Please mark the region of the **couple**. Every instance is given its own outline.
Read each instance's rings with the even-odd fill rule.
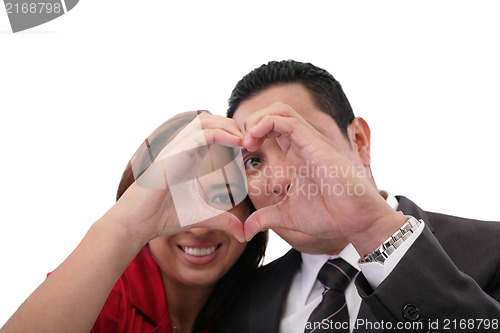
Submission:
[[[229,101],[228,118],[200,114],[197,118],[207,143],[221,142],[242,147],[249,199],[257,211],[248,216],[252,211],[245,200],[238,204],[231,198],[232,209],[197,224],[180,227],[179,218],[174,212],[168,186],[157,189],[138,186],[136,180],[104,217],[94,224],[75,251],[29,298],[7,324],[5,328],[33,324],[45,331],[63,327],[72,331],[90,331],[93,325],[124,325],[130,321],[152,321],[156,315],[168,326],[158,330],[184,332],[200,328],[221,332],[307,332],[335,326],[337,332],[384,330],[409,331],[497,331],[500,314],[500,248],[498,244],[500,224],[468,220],[424,211],[405,197],[396,197],[378,190],[370,171],[370,130],[364,119],[355,117],[339,83],[327,72],[312,65],[293,61],[281,61],[261,66],[244,77],[236,86]],[[236,284],[234,291],[220,277],[230,280],[232,270],[253,272],[263,253],[255,250],[239,269],[235,268],[256,240],[263,252],[266,236],[261,231],[273,229],[294,248],[289,253],[271,264],[257,270],[247,283],[243,279],[251,274],[240,274],[242,285]],[[142,299],[130,294],[130,269],[145,273],[143,261],[148,262],[148,283],[153,284],[150,271],[157,276],[154,290],[164,290],[145,306]],[[184,262],[176,271],[187,275],[178,277],[169,272],[179,259],[167,256],[169,250],[181,258],[217,255],[228,260],[212,274],[185,267]],[[336,287],[328,287],[322,279],[324,266],[335,266],[343,274],[334,278],[343,280],[343,288],[332,303],[339,308],[323,307],[323,303]],[[357,317],[356,325],[337,327],[335,323],[354,322]],[[246,247],[231,237],[248,241]],[[199,246],[199,237],[211,240]],[[132,290],[147,293],[146,286]],[[214,235],[198,237],[196,232]],[[244,228],[235,217],[245,222]],[[126,307],[136,309],[130,314]],[[217,300],[225,304],[213,305]],[[196,257],[192,262],[204,260]]]

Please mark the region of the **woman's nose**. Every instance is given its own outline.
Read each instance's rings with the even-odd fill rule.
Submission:
[[[185,232],[191,233],[193,236],[201,238],[206,237],[207,237],[213,234],[216,230],[208,228],[193,228],[188,230]]]

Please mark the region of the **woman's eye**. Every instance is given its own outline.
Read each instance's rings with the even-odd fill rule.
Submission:
[[[228,193],[222,193],[224,194],[219,194],[213,197],[211,201],[217,203],[219,203],[226,204],[231,202],[230,197]]]
[[[211,196],[210,201],[210,206],[211,206],[218,209],[224,210],[228,210],[232,208],[232,202],[230,196],[228,192],[224,192],[226,193],[221,193]]]
[[[260,163],[260,158],[254,157],[249,157],[251,158],[247,158],[244,163],[245,169],[252,169],[257,167]]]

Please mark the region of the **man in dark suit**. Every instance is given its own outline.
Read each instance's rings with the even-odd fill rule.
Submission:
[[[243,154],[248,182],[248,193],[257,210],[245,223],[245,233],[248,240],[259,231],[272,228],[294,248],[284,256],[259,270],[251,285],[244,289],[238,303],[216,329],[221,332],[302,332],[316,323],[315,312],[325,310],[323,293],[330,292],[316,277],[328,259],[340,259],[361,272],[351,279],[342,295],[343,307],[317,325],[325,328],[345,306],[348,310],[349,329],[342,325],[338,331],[454,331],[500,331],[500,223],[475,221],[426,212],[404,197],[395,197],[377,189],[370,168],[370,129],[362,118],[355,117],[340,84],[326,71],[313,65],[292,61],[281,61],[264,65],[248,74],[237,84],[230,98],[228,116],[235,120],[244,135]]]

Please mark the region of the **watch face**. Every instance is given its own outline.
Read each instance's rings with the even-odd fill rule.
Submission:
[[[156,189],[169,189],[181,227],[202,221],[220,214],[233,208],[244,200],[247,195],[247,187],[242,155],[240,148],[224,143],[207,143],[198,114],[208,111],[194,111],[179,114],[168,120],[159,127],[143,142],[134,155],[130,162],[136,183],[143,188]]]

